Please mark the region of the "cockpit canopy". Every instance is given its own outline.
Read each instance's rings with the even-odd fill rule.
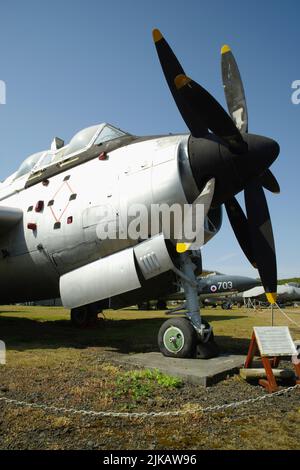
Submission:
[[[92,126],[84,129],[78,132],[71,140],[68,146],[64,155],[71,155],[78,152],[88,148],[93,145],[98,145],[107,141],[126,135],[126,133],[107,124],[102,124],[100,125]]]
[[[31,155],[25,159],[19,168],[15,176],[15,180],[16,179],[30,172],[33,167],[37,164],[45,152],[43,150],[42,152],[38,152],[32,155]]]
[[[74,136],[70,141],[70,143],[57,150],[48,150],[36,153],[26,158],[21,165],[16,173],[14,178],[15,180],[29,173],[48,166],[55,162],[56,163],[77,154],[84,152],[94,145],[97,145],[129,134],[106,123],[93,126],[81,130],[77,133]]]

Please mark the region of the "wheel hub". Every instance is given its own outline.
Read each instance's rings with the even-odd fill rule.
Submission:
[[[173,353],[177,353],[183,349],[185,341],[184,340],[184,336],[181,330],[174,326],[172,326],[165,331],[163,339],[164,345],[168,351]]]

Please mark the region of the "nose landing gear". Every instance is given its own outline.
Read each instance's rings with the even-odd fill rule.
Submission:
[[[163,355],[168,357],[187,358],[197,357],[204,359],[218,356],[219,352],[217,344],[215,343],[212,329],[208,322],[201,318],[199,305],[197,281],[195,274],[195,266],[192,261],[188,252],[180,254],[181,262],[181,268],[177,273],[181,280],[185,292],[186,302],[184,308],[186,308],[185,314],[187,318],[178,318],[170,319],[163,323],[158,334],[158,346]]]

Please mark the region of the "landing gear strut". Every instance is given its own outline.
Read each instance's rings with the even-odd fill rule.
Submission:
[[[71,321],[72,325],[78,328],[85,328],[95,326],[97,322],[98,318],[98,310],[94,307],[90,305],[86,306],[83,306],[75,308],[71,310]]]
[[[218,356],[219,352],[218,347],[215,342],[212,329],[208,322],[201,318],[199,305],[197,281],[195,274],[195,266],[192,261],[189,253],[185,252],[180,255],[181,261],[181,268],[177,273],[181,280],[185,292],[186,304],[184,305],[186,318],[180,318],[170,319],[163,323],[158,334],[158,345],[163,355],[170,357],[185,358],[198,357],[204,359]]]

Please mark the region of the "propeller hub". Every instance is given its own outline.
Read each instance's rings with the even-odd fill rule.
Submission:
[[[192,170],[199,191],[201,191],[208,180],[213,177],[216,179],[216,183],[215,192],[212,205],[217,206],[223,203],[244,189],[250,181],[260,176],[270,167],[277,157],[279,153],[279,144],[270,138],[252,134],[245,134],[243,137],[248,147],[247,151],[242,154],[235,153],[222,143],[216,136],[210,134],[203,138],[195,138],[191,136],[189,140],[189,157]]]
[[[242,155],[231,155],[236,169],[242,181],[243,187],[251,180],[256,177],[261,175],[271,166],[278,156],[280,148],[277,142],[272,139],[263,136],[251,134],[244,134],[243,138],[247,144],[248,148],[247,152]],[[220,145],[220,150],[226,159],[225,155],[229,150],[225,147]]]

